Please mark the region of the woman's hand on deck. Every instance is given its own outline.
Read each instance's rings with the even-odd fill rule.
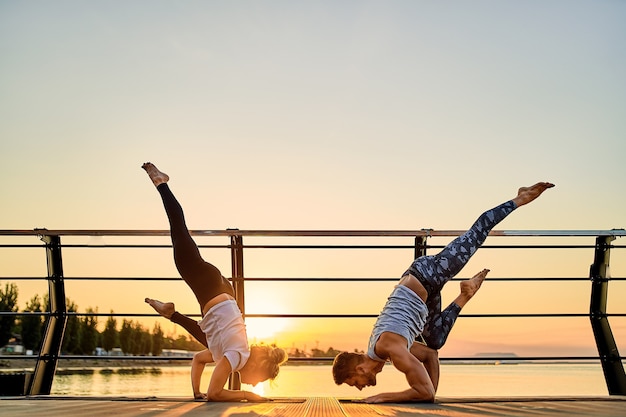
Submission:
[[[197,392],[199,393],[194,393],[194,400],[197,401],[207,401],[207,395],[203,393]]]
[[[266,402],[270,401],[269,399],[249,391],[243,391],[244,393],[245,400],[249,402]]]

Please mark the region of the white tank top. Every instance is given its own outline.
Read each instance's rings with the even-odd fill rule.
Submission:
[[[227,300],[213,306],[198,323],[205,334],[209,349],[216,363],[225,356],[231,365],[232,371],[239,371],[246,363],[250,356],[250,352],[248,344],[246,329],[241,312],[237,305],[235,300]]]

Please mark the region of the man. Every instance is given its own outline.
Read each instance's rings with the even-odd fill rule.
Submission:
[[[434,402],[439,376],[439,363],[436,349],[442,346],[461,309],[477,291],[489,271],[484,269],[469,280],[461,283],[461,293],[450,307],[440,313],[440,292],[445,284],[457,275],[484,241],[492,229],[515,209],[534,200],[554,184],[541,182],[529,187],[519,188],[517,197],[483,213],[467,232],[455,239],[436,255],[418,257],[403,275],[391,294],[375,324],[370,338],[366,354],[343,352],[336,357],[333,366],[333,376],[337,385],[344,383],[362,390],[365,386],[376,386],[376,375],[381,372],[386,361],[390,361],[398,370],[405,374],[409,387],[406,391],[383,393],[366,398],[365,402],[373,403],[415,401]],[[420,336],[424,339],[426,345],[415,341]]]

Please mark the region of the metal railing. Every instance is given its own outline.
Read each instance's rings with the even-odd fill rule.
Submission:
[[[425,255],[428,249],[436,249],[444,246],[429,245],[428,239],[438,237],[455,237],[465,232],[456,230],[376,231],[359,231],[337,230],[303,231],[248,230],[229,229],[225,230],[194,230],[190,233],[196,237],[225,237],[230,243],[222,245],[199,245],[200,248],[214,248],[230,250],[232,280],[238,304],[245,318],[375,318],[373,314],[337,314],[333,313],[297,314],[247,314],[245,307],[245,282],[266,281],[321,282],[362,281],[397,281],[397,277],[391,278],[293,277],[289,278],[249,277],[244,276],[244,250],[301,249],[329,249],[333,250],[358,249],[412,250],[414,257]],[[46,317],[46,325],[33,373],[26,394],[50,394],[53,381],[59,359],[97,358],[105,361],[107,356],[60,355],[67,318],[71,316],[101,316],[146,317],[155,315],[127,313],[76,313],[67,311],[64,282],[68,280],[135,280],[158,281],[178,280],[180,278],[64,276],[62,248],[157,248],[172,247],[168,244],[61,244],[61,237],[101,237],[106,236],[144,238],[170,235],[168,230],[58,230],[37,229],[33,230],[0,230],[0,237],[6,238],[24,236],[38,237],[44,244],[1,243],[0,249],[45,247],[47,277],[0,276],[0,281],[45,279],[48,283],[50,311],[41,313],[0,312],[0,316],[20,316],[39,314]],[[618,237],[626,236],[625,229],[608,230],[514,231],[491,231],[490,236],[522,238],[594,238],[594,244],[540,244],[492,245],[488,243],[481,248],[512,249],[579,249],[586,250],[591,264],[587,277],[567,278],[539,277],[531,280],[552,281],[591,281],[589,313],[519,314],[462,314],[461,317],[489,318],[516,318],[585,317],[589,318],[599,356],[537,356],[515,357],[515,361],[568,360],[600,360],[610,395],[626,395],[626,378],[622,361],[609,322],[609,317],[626,317],[626,312],[607,314],[608,285],[610,281],[626,281],[624,277],[611,277],[609,273],[610,250],[626,248],[612,243]],[[328,242],[335,238],[413,238],[413,244],[389,245],[338,244],[334,243],[312,244],[244,244],[243,237],[268,238],[280,237],[313,238],[325,238]],[[117,356],[110,359],[154,360],[155,357]],[[489,278],[494,281],[527,281],[532,278]],[[440,358],[445,361],[478,360],[474,357]],[[0,356],[9,360],[27,357],[23,355]],[[239,382],[233,378],[230,383],[231,388],[239,388]],[[497,360],[503,358],[481,356],[479,360]],[[332,358],[306,358],[306,360],[332,360]],[[289,358],[296,361],[301,358]]]

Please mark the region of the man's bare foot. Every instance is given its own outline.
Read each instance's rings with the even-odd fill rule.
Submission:
[[[169,182],[169,176],[166,174],[158,170],[154,164],[147,162],[142,165],[142,167],[148,174],[154,185],[157,186],[161,184]]]
[[[145,298],[145,302],[152,306],[154,310],[162,316],[166,318],[170,319],[175,311],[175,305],[170,302],[162,302],[158,300],[147,298]]]
[[[468,280],[460,282],[461,292],[470,298],[473,297],[478,290],[481,286],[486,276],[490,271],[489,269],[484,269],[478,273]]]
[[[481,286],[487,275],[490,271],[489,269],[484,269],[478,273],[468,280],[462,281],[460,282],[461,293],[455,301],[461,308],[474,296]]]
[[[534,200],[542,194],[546,189],[554,187],[555,185],[551,183],[547,182],[541,182],[529,187],[523,187],[519,188],[517,197],[513,199],[517,207],[527,204]]]

